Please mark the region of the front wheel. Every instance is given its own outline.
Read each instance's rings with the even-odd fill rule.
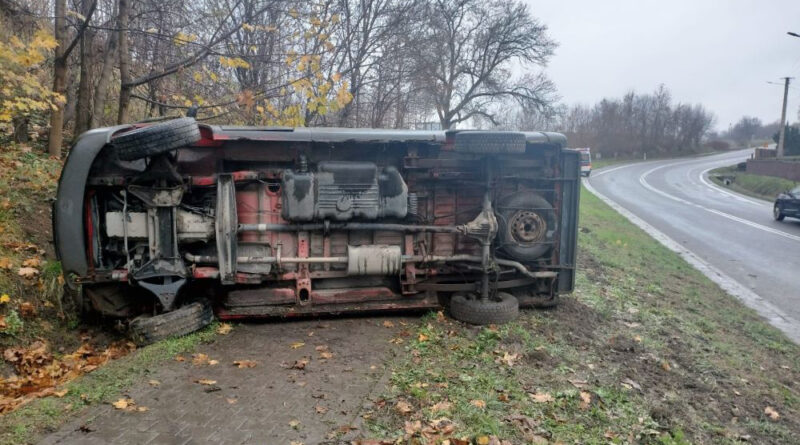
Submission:
[[[497,324],[503,324],[512,321],[518,317],[519,311],[519,306],[518,301],[513,295],[503,292],[498,292],[495,298],[490,298],[486,300],[482,300],[475,294],[466,295],[464,294],[457,294],[452,297],[450,303],[450,315],[457,320],[476,325]]]
[[[147,345],[171,337],[186,335],[209,325],[213,320],[213,314],[210,303],[206,300],[201,300],[183,306],[175,310],[154,316],[144,315],[138,317],[131,321],[129,325],[130,336],[139,345]]]
[[[776,203],[773,208],[773,216],[776,221],[783,221],[785,217],[785,215],[783,214],[779,204]]]

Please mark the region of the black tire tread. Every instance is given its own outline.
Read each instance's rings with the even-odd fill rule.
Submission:
[[[774,207],[777,208],[778,212],[777,218],[774,214],[773,215],[774,219],[779,222],[784,220],[785,219],[785,215],[780,211],[780,206],[777,204],[776,203]]]
[[[515,154],[524,153],[526,148],[526,142],[525,135],[521,133],[507,132],[500,132],[466,131],[455,133],[455,141],[454,150],[458,152],[478,154]]]
[[[153,316],[140,316],[131,321],[129,325],[129,332],[134,342],[140,345],[147,345],[170,337],[186,335],[209,325],[213,319],[213,314],[210,304],[206,301],[198,301],[186,305],[170,312]]]
[[[181,118],[134,130],[123,134],[112,140],[118,156],[121,160],[129,161],[165,153],[180,147],[193,144],[201,139],[199,127],[193,118]]]
[[[519,306],[518,301],[513,295],[499,291],[497,295],[501,301],[482,301],[479,299],[468,299],[464,294],[457,294],[452,297],[450,303],[450,315],[457,320],[471,324],[479,325],[494,324],[503,324],[512,321],[518,317],[519,311]]]

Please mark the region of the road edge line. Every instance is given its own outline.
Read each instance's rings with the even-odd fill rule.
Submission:
[[[754,310],[773,326],[781,331],[796,344],[800,344],[800,323],[782,310],[701,258],[693,252],[687,249],[670,237],[595,189],[585,178],[582,183],[587,190],[668,249],[676,253],[693,267],[719,286],[724,291],[738,299],[748,307]]]

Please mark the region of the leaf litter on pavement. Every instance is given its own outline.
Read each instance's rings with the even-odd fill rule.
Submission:
[[[99,349],[88,343],[84,343],[72,353],[59,356],[52,354],[48,342],[36,341],[27,348],[19,347],[7,348],[3,353],[3,359],[14,367],[14,374],[0,379],[0,414],[4,414],[34,399],[52,395],[63,397],[65,389],[57,390],[58,386],[65,384],[77,377],[95,370],[109,361],[125,356],[137,347],[129,341],[112,342],[106,349]]]

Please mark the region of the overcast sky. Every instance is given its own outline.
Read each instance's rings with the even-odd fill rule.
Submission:
[[[779,120],[783,88],[766,82],[782,82],[781,77],[796,76],[796,84],[790,89],[788,116],[793,121],[797,120],[800,103],[800,39],[785,34],[791,30],[800,34],[800,0],[561,0],[523,0],[529,4],[532,14],[548,26],[550,34],[560,45],[547,68],[547,73],[557,86],[563,102],[592,104],[604,97],[617,97],[632,89],[638,92],[650,92],[663,82],[669,89],[675,101],[703,104],[717,116],[716,129],[725,130],[743,115],[757,116],[766,123]]]

